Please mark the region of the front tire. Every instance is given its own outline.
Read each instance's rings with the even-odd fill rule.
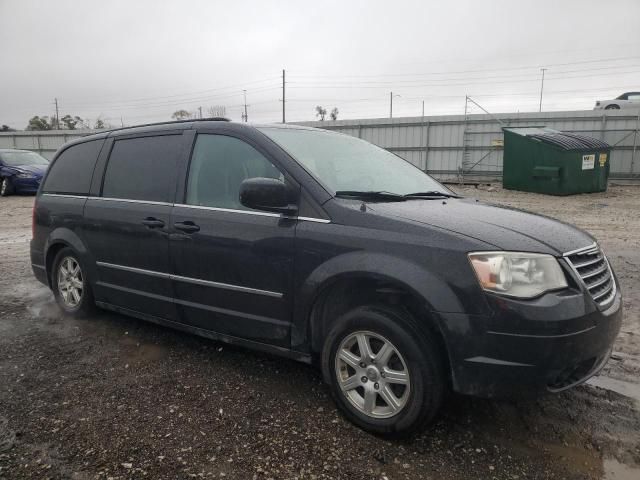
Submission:
[[[609,109],[610,110],[619,110],[620,108],[620,106],[616,104],[610,104],[605,107],[605,110]]]
[[[0,196],[1,196],[5,197],[13,194],[14,193],[14,189],[10,179],[8,178],[2,178],[0,181]]]
[[[418,327],[414,319],[403,311],[390,309],[383,306],[365,306],[356,308],[338,319],[326,338],[322,354],[322,368],[324,377],[338,406],[349,420],[360,427],[372,433],[390,436],[406,436],[418,432],[436,415],[443,401],[446,383],[442,353],[433,337]]]
[[[95,303],[89,282],[76,253],[71,248],[65,247],[58,252],[53,262],[52,279],[52,288],[57,303],[64,312],[75,317],[84,317],[94,312],[95,308]]]

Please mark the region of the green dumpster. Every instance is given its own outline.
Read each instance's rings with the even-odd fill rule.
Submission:
[[[509,189],[557,195],[565,195],[606,191],[610,167],[611,146],[605,142],[591,137],[568,132],[563,132],[545,127],[504,127],[503,187]]]

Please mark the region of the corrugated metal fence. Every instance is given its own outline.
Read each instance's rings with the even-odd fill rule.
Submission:
[[[547,126],[555,129],[586,134],[603,140],[614,146],[611,158],[611,176],[615,178],[640,179],[640,113],[620,111],[575,111],[565,112],[477,115],[408,117],[404,118],[310,122],[303,122],[298,124],[334,130],[370,141],[397,154],[426,171],[440,178],[460,180],[496,177],[502,176],[503,135],[501,126]],[[66,131],[20,132],[0,133],[0,148],[16,148],[36,151],[50,159],[57,149],[70,140],[95,132],[94,131]]]
[[[388,119],[303,122],[298,124],[334,130],[372,142],[395,153],[436,177],[455,180],[500,177],[502,173],[503,135],[501,126],[547,126],[554,129],[584,134],[601,139],[613,146],[611,158],[611,177],[640,180],[640,112],[634,110],[630,112],[616,111],[599,112],[585,111],[511,114],[454,116],[432,116]]]
[[[61,146],[70,141],[97,132],[92,130],[52,130],[50,131],[28,131],[6,132],[0,133],[0,148],[10,148],[30,150],[37,152],[46,158],[51,159],[55,153]]]

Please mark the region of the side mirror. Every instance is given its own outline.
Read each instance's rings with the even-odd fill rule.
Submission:
[[[240,186],[239,198],[242,205],[252,209],[281,213],[288,215],[295,214],[297,209],[292,199],[292,193],[285,183],[277,179],[257,177],[244,180]]]

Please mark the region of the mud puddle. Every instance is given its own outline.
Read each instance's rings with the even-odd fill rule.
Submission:
[[[614,459],[603,459],[603,467],[604,475],[603,480],[636,480],[640,479],[640,469],[626,465]]]
[[[593,386],[603,389],[612,391],[635,400],[640,404],[640,384],[633,383],[604,376],[598,376],[592,378],[587,381],[587,384]],[[639,476],[635,478],[640,478],[640,473]]]

